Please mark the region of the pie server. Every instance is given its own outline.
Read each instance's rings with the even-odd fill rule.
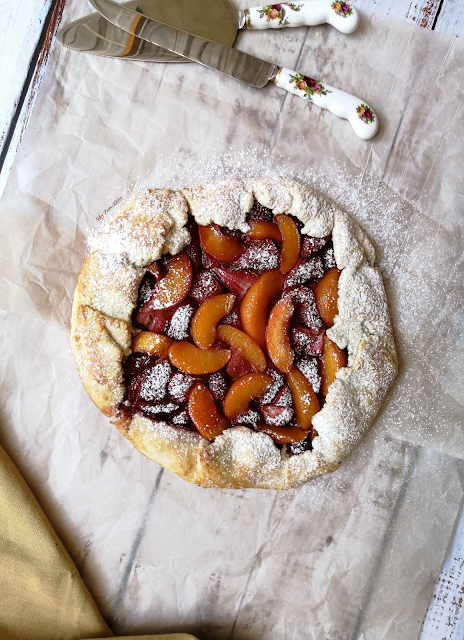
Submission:
[[[173,27],[138,13],[127,7],[119,5],[111,0],[89,0],[93,7],[110,22],[128,32],[134,29],[134,20],[138,37],[210,68],[221,72],[256,88],[262,88],[270,81],[292,93],[310,101],[320,107],[327,109],[338,117],[348,119],[358,137],[367,140],[374,136],[378,129],[378,118],[372,109],[361,100],[347,93],[286,68],[278,66],[223,44],[203,38]]]
[[[132,0],[123,6],[174,27],[227,45],[232,46],[236,38],[237,30],[246,29],[258,30],[276,28],[304,26],[314,26],[325,23],[329,23],[343,33],[351,33],[358,27],[359,17],[355,8],[345,3],[335,3],[330,0],[307,0],[297,3],[285,3],[265,6],[238,11],[233,7],[229,0]],[[58,41],[66,47],[83,52],[110,57],[128,58],[156,62],[187,62],[185,58],[151,43],[139,39],[136,35],[136,24],[130,34],[109,23],[97,12],[73,22],[61,29],[58,34]]]

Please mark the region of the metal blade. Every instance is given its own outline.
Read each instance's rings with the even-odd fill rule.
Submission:
[[[249,85],[259,88],[264,87],[270,79],[274,77],[277,71],[277,66],[250,55],[214,41],[209,40],[172,27],[108,0],[89,0],[95,9],[109,21],[129,33],[134,33],[133,28],[134,20],[138,16],[136,35],[140,38],[196,62],[225,74]]]
[[[171,62],[192,62],[184,58],[143,40],[109,22],[100,13],[93,13],[60,28],[57,38],[62,45],[76,51],[103,56],[164,63]],[[123,5],[141,14],[170,25],[227,45],[233,46],[240,23],[236,10],[229,0],[131,0]]]
[[[107,20],[97,12],[71,23],[60,29],[57,36],[58,41],[67,48],[77,51],[107,57],[166,63],[185,62],[191,62],[184,58],[144,40],[137,38],[134,34],[124,31]]]

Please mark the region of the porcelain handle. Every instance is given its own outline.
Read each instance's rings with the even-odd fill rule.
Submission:
[[[307,26],[314,26],[326,23],[330,24],[343,33],[353,33],[359,24],[359,15],[356,9],[350,4],[343,2],[332,2],[328,0],[307,0],[302,2],[267,5],[248,9],[245,12],[247,29],[262,29]]]
[[[357,136],[364,140],[372,138],[378,130],[378,118],[375,112],[359,98],[286,68],[280,68],[274,81],[276,85],[315,104],[320,107],[328,110],[336,116],[349,120]]]

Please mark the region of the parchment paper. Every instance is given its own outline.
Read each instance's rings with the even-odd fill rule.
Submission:
[[[329,27],[240,34],[235,46],[357,94],[377,111],[382,127],[369,144],[356,138],[348,123],[272,86],[258,91],[194,64],[154,65],[89,57],[56,48],[0,205],[2,362],[0,393],[2,443],[26,477],[69,550],[102,611],[116,632],[190,631],[202,638],[275,639],[416,638],[462,497],[464,365],[462,228],[463,175],[460,71],[464,55],[463,42],[379,17],[365,16],[358,32],[347,37]],[[230,175],[274,175],[280,172],[306,180],[353,215],[376,243],[379,263],[385,277],[400,356],[400,376],[370,436],[338,472],[290,493],[207,491],[180,481],[134,451],[94,408],[77,377],[67,343],[72,292],[83,259],[87,230],[113,201],[140,186],[182,186]],[[67,4],[64,22],[85,14],[88,6],[76,0]]]

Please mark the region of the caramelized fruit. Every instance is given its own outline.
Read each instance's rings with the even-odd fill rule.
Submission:
[[[231,294],[222,294],[213,297],[202,303],[192,320],[191,332],[194,343],[200,348],[205,349],[211,347],[215,343],[217,335],[217,323],[231,311],[235,301],[235,295]]]
[[[252,365],[255,371],[262,372],[266,369],[266,357],[262,350],[256,342],[245,333],[234,327],[226,325],[223,325],[218,328],[217,332],[219,339],[225,342],[232,347],[239,350],[245,359],[247,359]]]
[[[320,315],[326,327],[331,328],[333,325],[335,316],[338,314],[338,283],[340,271],[335,267],[325,273],[321,279],[317,284],[314,291],[317,306]]]
[[[187,255],[184,251],[169,260],[167,273],[164,278],[160,279],[156,285],[150,302],[152,310],[169,309],[175,306],[183,300],[188,295],[192,282],[193,276],[192,265]]]
[[[256,221],[252,221],[248,224],[250,225],[250,229],[247,233],[247,237],[253,240],[270,239],[280,243],[282,242],[282,236],[278,226],[274,223],[270,222]]]
[[[307,437],[308,433],[300,428],[295,426],[285,426],[283,427],[271,426],[263,422],[256,425],[256,430],[271,436],[274,441],[279,444],[285,444],[303,441]]]
[[[323,352],[320,361],[321,387],[321,393],[325,396],[327,395],[329,387],[336,378],[336,373],[342,368],[347,366],[347,357],[345,351],[341,349],[324,334],[323,341]]]
[[[312,448],[312,440],[317,434],[312,427],[312,418],[325,401],[325,395],[337,372],[347,361],[346,354],[326,337],[325,328],[332,325],[337,309],[339,271],[335,267],[331,237],[315,238],[300,236],[301,224],[289,215],[273,213],[256,202],[248,217],[249,233],[217,227],[199,227],[192,218],[187,221],[192,243],[182,252],[174,257],[165,256],[148,266],[141,285],[133,321],[135,328],[151,329],[134,335],[131,354],[123,364],[128,400],[119,408],[126,421],[137,411],[154,420],[163,420],[179,428],[196,430],[211,441],[226,429],[242,425],[266,433],[292,456]]]
[[[169,350],[169,358],[172,364],[178,368],[182,372],[193,374],[201,374],[212,373],[217,371],[226,365],[230,357],[230,351],[222,349],[201,349],[188,342],[174,342]]]
[[[290,321],[294,310],[292,300],[288,297],[284,297],[278,301],[272,310],[269,319],[266,331],[266,344],[269,356],[277,368],[284,372],[289,372],[293,364],[294,352],[289,338]]]
[[[225,414],[229,419],[233,420],[243,413],[247,411],[251,400],[258,398],[271,386],[273,382],[271,377],[265,374],[259,373],[250,373],[242,376],[233,382],[229,389],[224,402],[224,410]]]
[[[169,349],[173,341],[168,337],[164,335],[151,332],[152,331],[142,331],[134,336],[132,340],[132,352],[139,352],[167,357],[168,355]]]
[[[296,367],[294,367],[288,372],[287,377],[292,393],[297,425],[305,431],[311,430],[311,423],[313,416],[320,410],[319,403],[311,385],[303,373]]]
[[[210,226],[199,226],[199,234],[201,243],[207,253],[217,260],[224,261],[229,261],[237,259],[244,252],[245,247],[238,237],[228,237],[223,233],[218,225],[213,224]]]
[[[281,260],[281,268],[282,273],[286,273],[292,269],[298,260],[300,253],[300,235],[297,226],[290,216],[283,214],[279,214],[274,217],[278,226],[282,237]]]
[[[214,439],[230,426],[230,421],[219,412],[215,404],[213,396],[203,383],[198,383],[191,391],[188,404],[188,412],[195,426],[202,436],[210,440]]]
[[[240,307],[240,316],[242,323],[244,329],[249,336],[254,339],[259,346],[266,347],[266,337],[267,313],[269,305],[274,298],[282,292],[283,287],[284,277],[279,270],[273,270],[262,274],[259,278],[247,291]]]

